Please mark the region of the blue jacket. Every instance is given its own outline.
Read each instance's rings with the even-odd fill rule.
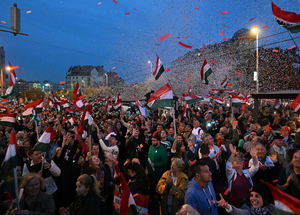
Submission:
[[[187,191],[185,195],[185,204],[189,204],[190,205],[194,208],[202,215],[218,215],[217,204],[214,202],[216,201],[215,192],[213,186],[211,182],[209,182],[205,188],[201,186],[196,182],[194,178],[189,182],[189,183]]]

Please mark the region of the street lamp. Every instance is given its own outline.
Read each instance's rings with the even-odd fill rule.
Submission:
[[[254,74],[254,82],[256,79],[257,84],[256,82],[257,94],[259,90],[259,84],[258,71],[259,73],[258,69],[259,71],[258,64],[259,57],[258,52],[258,34],[259,30],[258,27],[254,27],[253,29],[252,27],[252,32],[256,34],[256,72]]]
[[[151,65],[151,70],[150,75],[152,72],[152,63],[149,59],[148,63]]]

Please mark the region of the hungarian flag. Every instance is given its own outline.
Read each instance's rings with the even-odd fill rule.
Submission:
[[[145,106],[144,108],[142,105],[135,95],[134,93],[134,97],[136,101],[138,107],[141,115],[148,117],[150,117],[150,116]]]
[[[13,113],[9,114],[0,113],[0,125],[11,127],[14,127],[16,123],[16,119],[17,113]]]
[[[203,100],[203,97],[195,95],[187,94],[182,94],[184,98],[185,101],[189,104],[195,103]]]
[[[117,108],[121,107],[121,99],[120,94],[119,92],[115,101],[115,103],[113,103],[114,109],[119,109]]]
[[[299,204],[300,206],[300,200],[292,196],[291,196],[284,192],[280,190],[274,186],[267,182],[264,182],[268,187],[270,189],[273,196],[275,202],[275,206],[276,210],[280,210],[281,211],[276,214],[286,215],[287,214],[300,214],[300,209]]]
[[[188,93],[189,94],[191,94],[191,86],[189,86]]]
[[[82,95],[78,82],[77,83],[74,89],[73,94],[73,100],[75,100],[75,97],[78,97],[78,99],[81,99],[85,96],[83,95]]]
[[[275,18],[275,19],[279,25],[285,28],[291,32],[293,33],[297,33],[300,32],[300,14],[297,14],[293,12],[284,11],[282,10],[272,2],[272,11]]]
[[[83,102],[80,98],[80,96],[79,98],[76,94],[75,96],[74,100],[74,104],[78,111],[82,112],[86,107],[85,106]]]
[[[13,81],[12,75],[10,75],[10,84],[6,91],[5,95],[0,97],[4,98],[2,99],[5,99],[12,98],[16,96],[15,87]]]
[[[275,99],[274,106],[277,110],[281,105],[281,99]]]
[[[187,117],[187,110],[189,107],[188,106],[188,102],[186,102],[184,111],[183,116],[186,117]]]
[[[2,177],[4,181],[9,182],[13,180],[14,180],[14,174],[13,169],[17,167],[15,166],[19,166],[19,162],[17,156],[16,157],[17,147],[16,140],[16,136],[14,132],[11,132],[11,137],[10,142],[7,149],[6,154],[1,170],[1,177]]]
[[[9,68],[9,72],[12,77],[12,81],[14,85],[15,83],[16,77],[16,73],[15,72],[13,68],[12,70],[13,67],[10,62],[8,62],[10,70]]]
[[[99,95],[101,94],[98,94],[96,103],[100,103],[100,100],[104,101],[105,99],[106,98]]]
[[[205,59],[201,69],[201,74],[200,72],[202,82],[207,85],[208,85],[209,81],[208,83],[208,77],[211,75],[212,71],[209,65],[206,60],[207,59]]]
[[[227,77],[222,81],[221,85],[222,87],[226,87],[228,83],[228,78]]]
[[[66,108],[70,107],[70,105],[68,101],[69,100],[62,100],[64,101],[60,101],[59,104],[62,108]]]
[[[112,103],[112,101],[110,100],[112,100],[111,96],[108,96],[106,100],[105,110],[109,111],[110,108],[109,103],[113,104]]]
[[[78,133],[81,134],[83,134],[85,130],[89,136],[90,135],[92,131],[92,124],[93,120],[92,115],[92,105],[90,104],[88,105],[87,105],[81,117],[80,125],[78,129]]]
[[[156,63],[156,67],[154,73],[153,71],[153,75],[154,75],[156,80],[158,80],[162,73],[165,71],[161,61],[158,55],[156,53],[157,58]]]
[[[43,95],[42,98],[32,102],[25,106],[23,110],[25,111],[21,114],[24,116],[27,116],[32,114],[34,108],[35,108],[37,113],[41,112],[41,111],[37,111],[37,109],[41,109],[42,111],[43,106]]]
[[[37,143],[35,144],[34,149],[40,151],[44,152],[48,152],[51,146],[50,145],[50,141],[56,137],[57,135],[57,134],[53,128],[52,129],[52,125],[50,125],[45,131],[39,139]]]
[[[225,101],[219,98],[212,96],[210,97],[217,103],[221,105],[225,105]]]
[[[173,94],[171,86],[167,83],[167,84],[160,88],[159,90],[152,94],[147,103],[148,107],[153,108],[173,107]]]
[[[300,93],[296,98],[291,105],[291,106],[294,110],[294,112],[298,112],[296,113],[300,112],[299,110],[300,106]]]
[[[232,99],[232,106],[235,107],[242,107],[242,106],[246,101],[248,99],[246,99],[242,97],[231,95]]]

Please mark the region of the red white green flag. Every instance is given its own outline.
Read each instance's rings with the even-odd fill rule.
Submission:
[[[56,137],[57,135],[56,131],[52,128],[52,125],[50,125],[45,131],[39,139],[37,143],[35,144],[34,149],[40,151],[44,152],[48,152],[49,151],[51,146],[50,145],[50,141]]]
[[[154,73],[153,71],[153,75],[154,75],[156,80],[158,80],[162,73],[165,71],[161,61],[158,55],[156,53],[157,58],[156,63],[156,67]]]
[[[211,67],[209,65],[205,59],[201,69],[201,74],[200,72],[202,82],[207,85],[209,84],[208,77],[211,75],[212,71]]]
[[[171,86],[167,83],[167,84],[160,88],[159,90],[152,94],[147,103],[148,107],[153,108],[173,107],[173,94]]]

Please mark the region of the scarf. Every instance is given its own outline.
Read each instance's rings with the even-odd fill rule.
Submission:
[[[271,214],[274,209],[274,205],[270,204],[267,206],[259,208],[254,208],[251,204],[251,211],[250,213],[254,215],[266,215]]]

